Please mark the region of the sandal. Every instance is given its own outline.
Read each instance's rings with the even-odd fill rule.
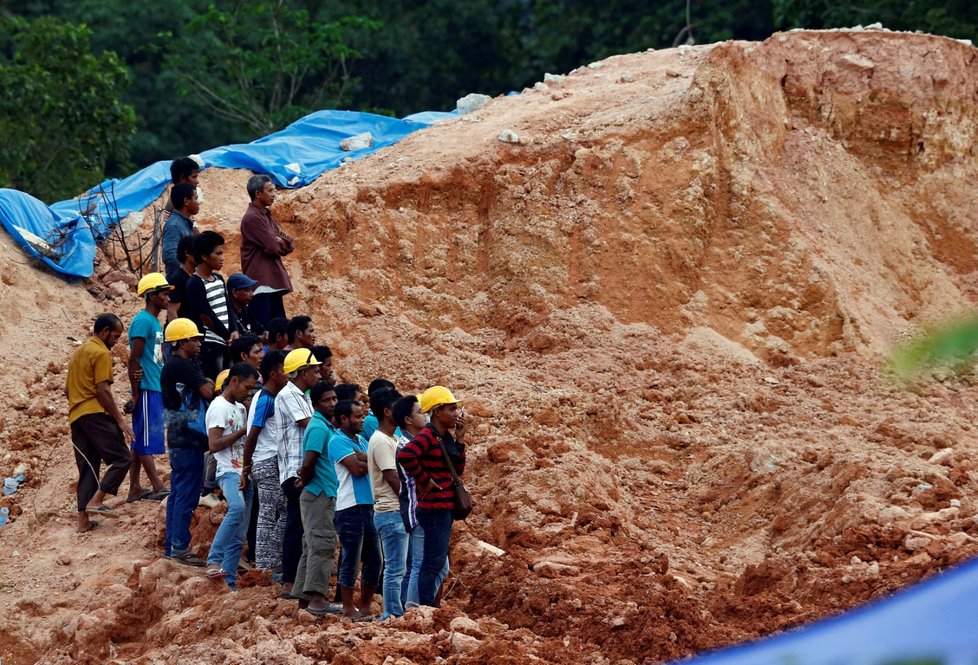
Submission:
[[[147,499],[152,495],[152,489],[143,489],[138,496],[126,498],[126,502],[127,504],[136,502]]]
[[[97,508],[87,508],[86,512],[90,514],[96,514],[108,518],[116,519],[120,517],[119,513],[111,508],[105,506],[101,506]]]
[[[100,522],[96,520],[89,520],[89,524],[88,528],[83,531],[76,531],[76,535],[82,535],[87,533],[97,528],[100,524]]]
[[[160,501],[168,497],[170,493],[170,490],[162,490],[158,492],[151,492],[141,499],[152,501]]]
[[[195,567],[203,567],[206,565],[206,561],[188,551],[178,555],[173,555],[165,557],[178,563]]]

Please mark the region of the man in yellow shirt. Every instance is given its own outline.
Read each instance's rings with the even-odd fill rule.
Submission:
[[[129,469],[130,459],[128,444],[134,441],[134,433],[113,398],[110,386],[113,381],[112,361],[110,351],[123,333],[123,324],[115,314],[102,314],[96,319],[92,337],[76,350],[69,364],[65,390],[69,403],[69,419],[76,463],[80,478],[77,488],[78,532],[83,534],[98,524],[89,519],[89,514],[101,514],[107,517],[118,517],[117,513],[102,503],[107,494],[116,494]],[[98,475],[102,461],[109,465],[100,482]]]

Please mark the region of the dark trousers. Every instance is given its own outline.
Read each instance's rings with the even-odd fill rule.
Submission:
[[[249,518],[249,524],[246,536],[246,540],[248,549],[247,555],[247,559],[250,563],[254,564],[256,560],[257,544],[257,526],[259,511],[259,499],[257,486],[255,483],[254,488],[251,514]],[[254,484],[254,480],[249,479],[249,483]]]
[[[122,431],[114,420],[105,413],[83,415],[72,422],[70,428],[76,464],[79,472],[79,481],[77,487],[77,508],[80,513],[85,510],[98,489],[114,496],[128,473],[130,462],[130,453]],[[98,477],[102,461],[107,464],[108,468],[100,481]]]
[[[282,563],[283,583],[294,583],[300,559],[301,559],[304,533],[301,517],[300,498],[302,490],[295,487],[295,477],[290,477],[282,485],[282,489],[287,501],[286,525],[283,540]]]
[[[381,570],[382,561],[378,536],[373,520],[373,505],[356,505],[334,513],[334,524],[342,549],[341,560],[337,575],[338,584],[351,589],[355,586],[358,571],[362,561],[361,584],[377,588]]]
[[[418,581],[419,601],[421,605],[436,606],[435,596],[438,590],[438,581],[439,575],[448,557],[451,532],[453,521],[451,510],[418,508],[416,514],[419,525],[424,529],[424,551]]]
[[[170,494],[167,499],[166,512],[166,531],[164,543],[164,556],[177,556],[189,550],[191,539],[190,527],[194,510],[196,509],[200,496],[200,488],[204,473],[204,453],[200,450],[195,450],[170,447],[169,454],[171,468],[170,483]]]
[[[210,342],[203,342],[198,357],[200,368],[204,376],[212,380],[216,380],[217,375],[228,366],[229,351],[227,346]]]
[[[249,306],[250,311],[254,317],[263,328],[267,330],[272,319],[279,318],[287,318],[284,306],[284,291],[273,293],[255,294]]]

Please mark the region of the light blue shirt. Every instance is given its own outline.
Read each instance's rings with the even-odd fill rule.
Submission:
[[[367,441],[357,434],[355,441],[338,429],[328,442],[329,461],[333,464],[338,483],[336,510],[341,510],[359,505],[374,505],[373,495],[368,474],[356,478],[340,461],[358,452],[366,454],[368,449]]]

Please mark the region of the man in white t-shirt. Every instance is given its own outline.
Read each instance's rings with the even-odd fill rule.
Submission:
[[[277,420],[274,408],[276,396],[288,382],[284,369],[285,351],[271,350],[262,359],[260,369],[263,380],[262,389],[252,401],[249,411],[244,450],[242,489],[249,478],[254,484],[255,497],[258,501],[255,562],[261,570],[272,570],[281,567],[282,545],[285,530],[287,505],[281,486],[278,468],[278,446],[279,434]]]
[[[216,478],[228,505],[227,512],[214,538],[207,559],[207,577],[214,579],[224,578],[231,590],[236,590],[237,571],[247,529],[254,489],[247,482],[243,491],[240,486],[243,466],[245,426],[247,415],[243,402],[257,386],[258,372],[250,364],[240,362],[231,367],[223,392],[213,400],[207,410],[206,417],[209,450],[213,454],[217,467]]]
[[[370,397],[370,408],[379,423],[368,441],[367,466],[374,498],[374,524],[381,543],[384,560],[383,593],[383,613],[381,619],[402,616],[404,612],[401,600],[401,589],[406,566],[408,537],[400,512],[399,497],[400,487],[396,459],[397,441],[394,437],[397,426],[393,416],[393,405],[402,397],[396,390],[388,388],[374,392]]]
[[[283,367],[289,381],[275,397],[275,409],[278,432],[278,467],[280,484],[287,501],[287,516],[282,548],[283,598],[295,598],[291,593],[302,552],[303,532],[300,507],[301,483],[297,487],[298,473],[303,457],[302,441],[305,430],[314,413],[310,398],[307,392],[317,381],[319,361],[309,349],[295,349],[286,356]]]

